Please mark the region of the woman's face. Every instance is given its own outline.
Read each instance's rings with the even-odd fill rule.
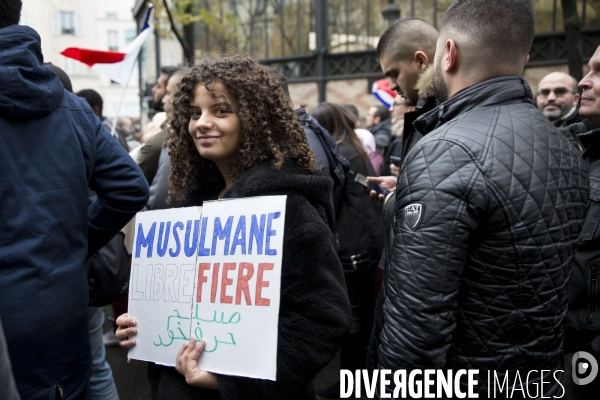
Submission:
[[[227,166],[238,154],[241,132],[241,121],[234,111],[237,106],[237,102],[220,82],[212,82],[209,87],[215,92],[215,98],[201,83],[196,86],[193,99],[190,105],[191,117],[189,123],[189,132],[201,157],[213,161],[220,169]]]

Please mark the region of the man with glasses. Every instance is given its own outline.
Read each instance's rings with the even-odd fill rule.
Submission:
[[[554,72],[545,76],[539,83],[539,90],[537,96],[537,107],[556,127],[564,127],[581,121],[585,118],[578,114],[578,108],[580,97],[576,80],[568,74],[560,72]]]

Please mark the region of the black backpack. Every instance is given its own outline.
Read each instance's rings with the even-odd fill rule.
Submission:
[[[108,305],[119,299],[124,292],[128,289],[130,272],[129,271],[127,250],[124,245],[124,236],[122,232],[118,232],[108,243],[86,261],[86,267],[88,275],[89,293],[89,301],[88,305],[92,307],[100,307]]]
[[[333,194],[333,202],[337,216],[343,191],[347,182],[349,182],[354,174],[350,168],[350,164],[348,160],[340,154],[338,147],[330,133],[315,120],[315,118],[308,114],[303,106],[295,111],[301,125],[309,128],[316,134],[325,150],[330,168],[330,175],[334,181]]]

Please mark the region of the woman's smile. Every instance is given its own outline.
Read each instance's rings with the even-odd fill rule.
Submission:
[[[216,81],[211,83],[208,90],[203,84],[198,84],[194,92],[194,96],[190,106],[189,133],[194,139],[197,150],[203,158],[213,161],[221,171],[228,171],[228,164],[237,156],[241,134],[241,122],[235,111],[237,102],[221,82]]]

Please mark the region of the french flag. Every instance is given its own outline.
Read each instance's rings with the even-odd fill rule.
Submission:
[[[374,82],[372,89],[373,94],[381,103],[389,109],[393,103],[396,96],[396,93],[391,90],[387,79],[381,79]]]
[[[127,86],[135,65],[138,56],[142,46],[146,41],[151,31],[149,21],[154,5],[150,5],[147,10],[142,28],[139,34],[124,50],[124,52],[115,52],[72,47],[66,49],[59,54],[84,63],[100,73],[105,75],[122,86]]]

